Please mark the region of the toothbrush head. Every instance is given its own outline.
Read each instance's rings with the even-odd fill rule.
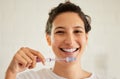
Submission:
[[[74,57],[66,57],[66,62],[72,62],[76,60],[76,58]]]

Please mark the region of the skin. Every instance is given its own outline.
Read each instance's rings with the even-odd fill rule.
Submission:
[[[30,48],[26,47],[21,47],[23,48],[20,48],[14,56],[9,66],[8,65],[8,70],[7,68],[5,79],[16,79],[16,77],[17,73],[21,72],[27,69],[31,69],[35,67],[36,65],[36,57],[41,60],[42,64],[44,64],[45,60],[43,55],[39,52]]]
[[[78,14],[71,12],[66,12],[58,15],[53,22],[52,26],[53,24],[52,30],[50,35],[48,34],[46,34],[46,38],[49,45],[52,49],[56,57],[57,58],[61,58],[70,57],[68,56],[76,57],[76,60],[68,63],[68,62],[63,61],[59,62],[56,61],[54,66],[53,68],[53,72],[58,75],[69,79],[83,79],[91,76],[91,73],[85,71],[81,68],[81,64],[80,61],[85,48],[87,44],[88,39],[88,35],[85,31],[84,24],[80,17],[79,18]],[[26,47],[23,47],[18,50],[18,51],[14,56],[6,72],[6,76],[5,79],[16,79],[16,77],[17,73],[21,72],[27,69],[31,69],[35,67],[36,63],[36,57],[40,59],[43,64],[44,64],[45,60],[44,56],[39,52],[30,48]],[[70,49],[75,49],[77,50],[71,51],[65,51],[65,49],[69,50]],[[74,76],[73,74],[74,72]]]
[[[68,56],[76,57],[76,60],[72,62],[67,63],[65,62],[55,62],[55,65],[53,69],[54,70],[52,71],[60,76],[70,79],[75,79],[86,78],[90,76],[92,74],[88,72],[87,72],[83,70],[82,70],[80,62],[81,58],[82,55],[87,44],[88,39],[88,35],[85,31],[84,24],[80,17],[76,13],[72,12],[66,12],[64,13],[63,13],[57,16],[53,22],[52,26],[53,24],[51,35],[46,35],[48,43],[52,48],[56,57],[57,58],[61,58],[70,57]],[[74,51],[71,53],[68,51],[64,51],[60,49],[71,49],[73,48],[78,48],[78,50]],[[74,72],[74,76],[73,74]]]

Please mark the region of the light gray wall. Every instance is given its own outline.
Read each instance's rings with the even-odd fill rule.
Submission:
[[[48,16],[48,12],[49,12],[51,8],[55,6],[61,2],[64,2],[64,0],[0,0],[0,76],[1,74],[0,79],[4,79],[5,71],[12,58],[18,49],[23,46],[26,47],[26,46],[37,50],[41,52],[45,57],[49,57],[53,55],[51,51],[47,45],[44,32],[45,24]],[[89,43],[85,52],[82,63],[83,63],[83,67],[87,70],[97,72],[104,72],[104,74],[107,74],[115,77],[118,79],[120,79],[119,75],[120,73],[120,64],[119,59],[120,61],[120,47],[119,49],[120,41],[120,33],[119,28],[120,30],[120,4],[120,0],[70,0],[73,2],[77,4],[81,7],[84,12],[91,16],[92,20],[92,30],[89,35]],[[37,66],[35,70],[45,67],[50,67],[53,65],[52,64],[48,62],[46,66],[42,66],[41,64],[37,64]]]

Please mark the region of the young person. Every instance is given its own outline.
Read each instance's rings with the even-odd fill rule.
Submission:
[[[46,26],[46,31],[45,29],[46,34],[46,38],[49,46],[51,46],[56,58],[61,58],[72,57],[76,59],[73,61],[68,62],[64,61],[55,61],[54,67],[51,69],[43,69],[36,71],[31,71],[22,73],[18,75],[18,73],[23,71],[27,69],[31,69],[35,67],[37,59],[39,59],[43,64],[45,63],[45,59],[43,55],[39,52],[30,48],[26,47],[24,47],[20,48],[13,58],[6,72],[6,79],[104,79],[90,72],[83,70],[81,66],[81,60],[82,54],[83,54],[88,41],[88,34],[91,29],[90,23],[90,17],[83,13],[81,9],[78,5],[73,4],[75,3],[68,2],[64,2],[66,3],[60,3],[57,7],[53,8],[49,14],[49,17]]]

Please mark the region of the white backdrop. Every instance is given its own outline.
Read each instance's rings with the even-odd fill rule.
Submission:
[[[64,0],[0,0],[0,79],[4,79],[5,71],[12,58],[16,52],[20,47],[29,47],[37,50],[41,52],[45,57],[49,57],[53,56],[53,55],[46,42],[44,30],[45,26],[48,16],[48,12],[49,12],[51,8],[55,6],[61,2],[64,2]],[[97,72],[104,72],[105,75],[109,75],[113,76],[118,79],[120,79],[119,74],[120,76],[120,61],[119,63],[120,57],[120,47],[119,49],[120,41],[120,13],[120,0],[71,0],[71,2],[73,2],[79,5],[85,13],[91,16],[92,20],[92,30],[89,35],[89,43],[85,52],[82,63],[83,63],[83,67],[87,70]],[[42,69],[40,68],[47,67],[51,67],[53,63],[49,63],[45,66],[41,64],[37,64],[35,70]]]

